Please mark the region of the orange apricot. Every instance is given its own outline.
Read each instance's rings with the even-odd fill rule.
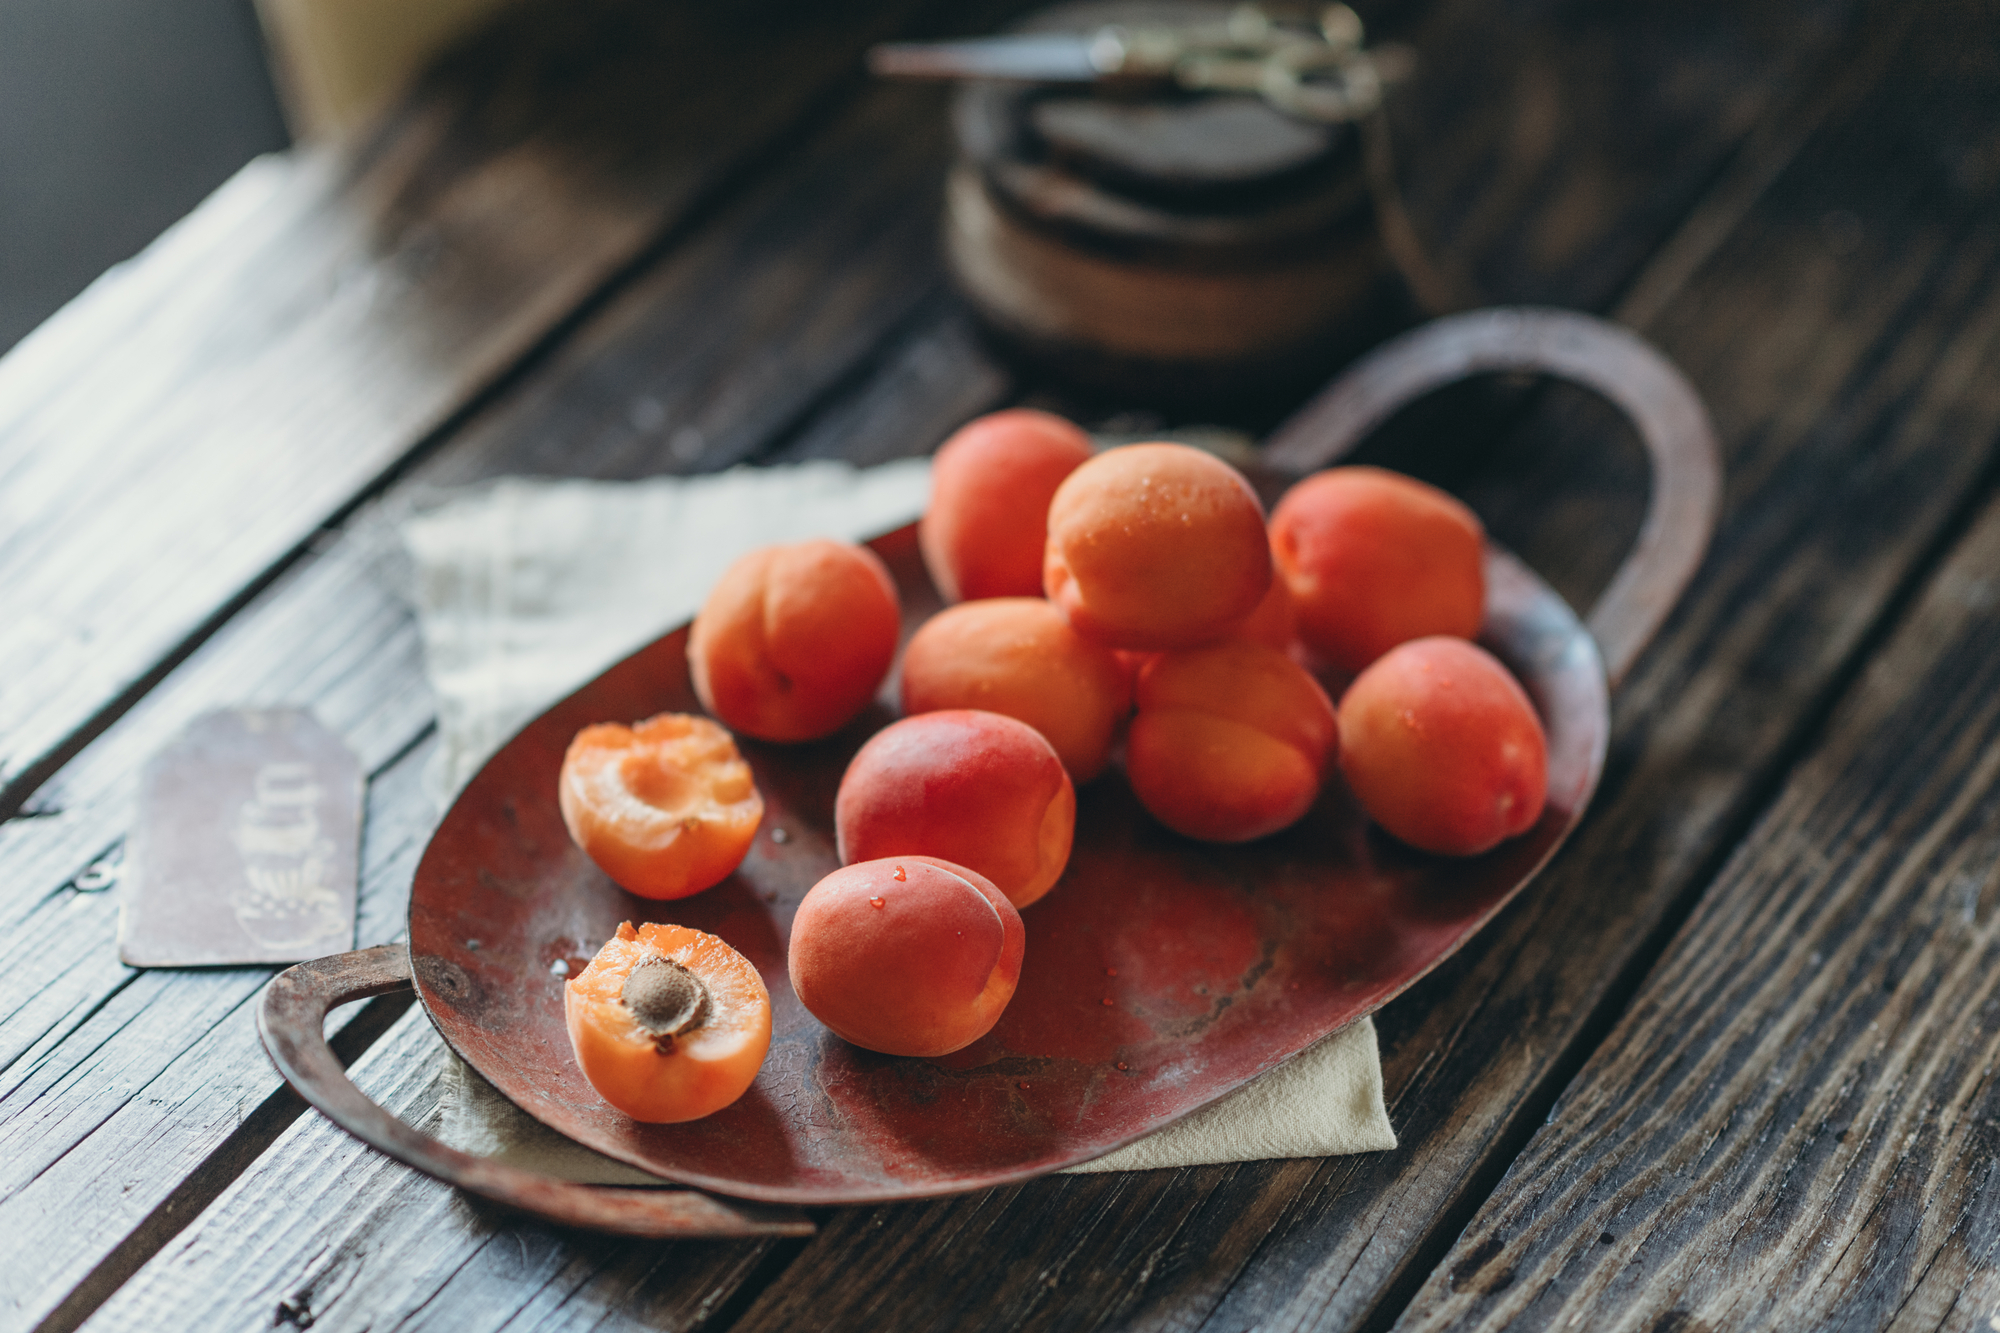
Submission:
[[[1325,470],[1297,484],[1280,500],[1271,520],[1272,553],[1292,599],[1299,640],[1345,672],[1357,672],[1398,643],[1438,633],[1469,639],[1478,633],[1484,614],[1483,527],[1470,509],[1441,490],[1406,476],[1373,467],[1353,466]]]
[[[689,632],[688,655],[694,685],[703,706],[737,732],[766,740],[799,741],[820,738],[840,728],[864,708],[889,670],[900,634],[900,611],[894,582],[880,559],[864,547],[823,539],[763,548],[745,555],[727,570],[711,592]]]
[[[752,1084],[771,1043],[771,1004],[758,969],[721,939],[687,927],[648,923],[636,929],[627,921],[565,989],[566,1025],[579,1066],[600,1097],[635,1120],[651,1123],[674,1123],[704,1117],[736,1101]]]
[[[1077,634],[1061,611],[1042,598],[1007,597],[965,603],[939,613],[919,628],[905,648],[900,679],[903,713],[913,715],[945,709],[976,709],[1005,715],[1032,726],[1051,744],[1075,783],[1090,781],[1107,766],[1117,727],[1130,709],[1130,672],[1110,650]]]
[[[1005,596],[1038,596],[1042,588],[1042,564],[1049,504],[1062,479],[1093,455],[1089,435],[1060,416],[1030,409],[1011,409],[983,416],[959,429],[938,450],[933,461],[931,501],[919,525],[919,543],[927,570],[946,602]]]
[[[630,726],[605,723],[584,728],[569,745],[560,774],[557,794],[563,819],[577,845],[614,881],[633,894],[656,899],[680,898],[707,888],[731,874],[746,855],[763,815],[763,801],[728,732],[705,717],[664,713]]]
[[[1340,703],[1341,767],[1363,809],[1393,836],[1422,850],[1461,856],[1478,854],[1531,828],[1541,816],[1547,789],[1547,748],[1544,730],[1525,691],[1501,663],[1475,644],[1453,637],[1431,637],[1405,643],[1387,652],[1357,677]]]
[[[1264,598],[1251,613],[1228,631],[1227,637],[1250,639],[1280,650],[1288,650],[1295,639],[1295,615],[1288,586],[1282,577],[1274,577]]]
[[[834,1033],[858,1046],[891,1055],[938,1056],[963,1048],[990,1031],[1013,996],[1021,969],[1026,934],[1018,912],[990,881],[976,871],[931,857],[910,856],[860,862],[828,874],[805,895],[794,918],[788,956],[790,979],[803,1005]]]
[[[1230,639],[1201,648],[1164,653],[1142,667],[1137,688],[1137,709],[1127,740],[1127,773],[1139,802],[1166,826],[1191,837],[1220,842],[1240,842],[1264,836],[1295,823],[1312,806],[1339,738],[1334,708],[1315,679],[1282,651],[1249,639]]]
[[[1272,579],[1272,562],[1261,506],[1248,482],[1231,466],[1197,449],[1169,442],[1115,448],[1078,467],[1059,487],[1050,507],[1043,571],[1045,591],[1080,634],[1113,648],[1151,650],[1191,647],[1221,637],[1258,607]]]
[[[905,718],[879,731],[857,752],[843,776],[834,804],[837,842],[842,862],[869,861],[900,854],[925,855],[970,868],[991,881],[1016,908],[1024,908],[1052,889],[1067,864],[1074,832],[1076,803],[1072,781],[1050,743],[1030,725],[997,713],[974,710],[942,710]]]

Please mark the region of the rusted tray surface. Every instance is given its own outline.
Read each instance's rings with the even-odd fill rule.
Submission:
[[[1248,847],[1212,847],[1168,833],[1142,812],[1116,772],[1080,791],[1077,845],[1063,882],[1024,914],[1029,942],[1019,992],[993,1033],[967,1050],[937,1061],[876,1056],[831,1037],[801,1008],[785,977],[786,930],[800,896],[834,867],[833,796],[851,752],[891,715],[879,709],[825,743],[790,747],[744,743],[768,808],[756,846],[737,876],[695,898],[660,904],[619,891],[568,840],[553,795],[567,742],[586,723],[695,709],[679,630],[620,664],[535,721],[487,764],[446,816],[419,868],[412,894],[409,957],[421,998],[445,1039],[516,1104],[572,1138],[671,1180],[765,1203],[832,1204],[914,1198],[1019,1180],[1097,1156],[1209,1103],[1392,997],[1457,949],[1535,874],[1582,815],[1599,777],[1608,731],[1608,693],[1675,599],[1708,540],[1717,487],[1712,438],[1698,400],[1674,369],[1631,335],[1583,315],[1496,310],[1439,322],[1375,353],[1299,415],[1266,456],[1300,473],[1340,455],[1400,406],[1457,377],[1492,370],[1542,370],[1598,388],[1632,416],[1655,461],[1654,493],[1637,548],[1585,628],[1555,593],[1505,553],[1492,552],[1486,643],[1522,677],[1550,732],[1550,805],[1534,830],[1481,858],[1457,861],[1413,852],[1369,827],[1337,778],[1299,826]],[[737,1105],[693,1125],[640,1126],[598,1100],[574,1064],[563,1025],[561,959],[573,974],[622,920],[670,920],[720,934],[760,967],[774,999],[774,1045],[755,1086]],[[616,1193],[536,1181],[445,1149],[387,1118],[318,1056],[302,1018],[340,986],[389,989],[397,969],[378,958],[368,980],[339,982],[337,958],[266,1001],[266,1045],[307,1097],[364,1138],[465,1187],[577,1222],[646,1231],[645,1223],[594,1215],[588,1196]],[[907,629],[937,606],[907,529],[877,542],[904,589]]]

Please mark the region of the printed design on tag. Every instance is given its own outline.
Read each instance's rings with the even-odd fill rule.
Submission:
[[[336,846],[322,831],[318,809],[325,792],[311,765],[300,761],[271,761],[260,766],[253,779],[253,798],[241,806],[231,836],[242,862],[244,876],[233,892],[231,904],[237,921],[258,944],[273,949],[299,948],[344,928],[343,900],[333,881]]]

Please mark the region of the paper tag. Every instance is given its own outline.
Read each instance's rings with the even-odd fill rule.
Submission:
[[[127,848],[120,919],[120,956],[129,966],[162,967],[295,962],[353,949],[362,785],[359,763],[345,744],[302,708],[229,709],[203,715],[151,760],[142,774],[138,821]]]

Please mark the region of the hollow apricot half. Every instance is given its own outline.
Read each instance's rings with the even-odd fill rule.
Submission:
[[[764,810],[750,770],[727,731],[709,719],[685,714],[662,714],[633,725],[601,724],[583,728],[568,747],[559,780],[559,802],[564,821],[577,845],[620,886],[645,898],[670,899],[687,896],[721,881],[740,864],[752,844]]]
[[[771,1007],[768,992],[754,965],[718,937],[677,925],[624,923],[565,991],[566,1023],[575,1056],[586,1078],[605,1101],[639,1122],[675,1123],[704,1117],[735,1102],[753,1083],[771,1042]]]

